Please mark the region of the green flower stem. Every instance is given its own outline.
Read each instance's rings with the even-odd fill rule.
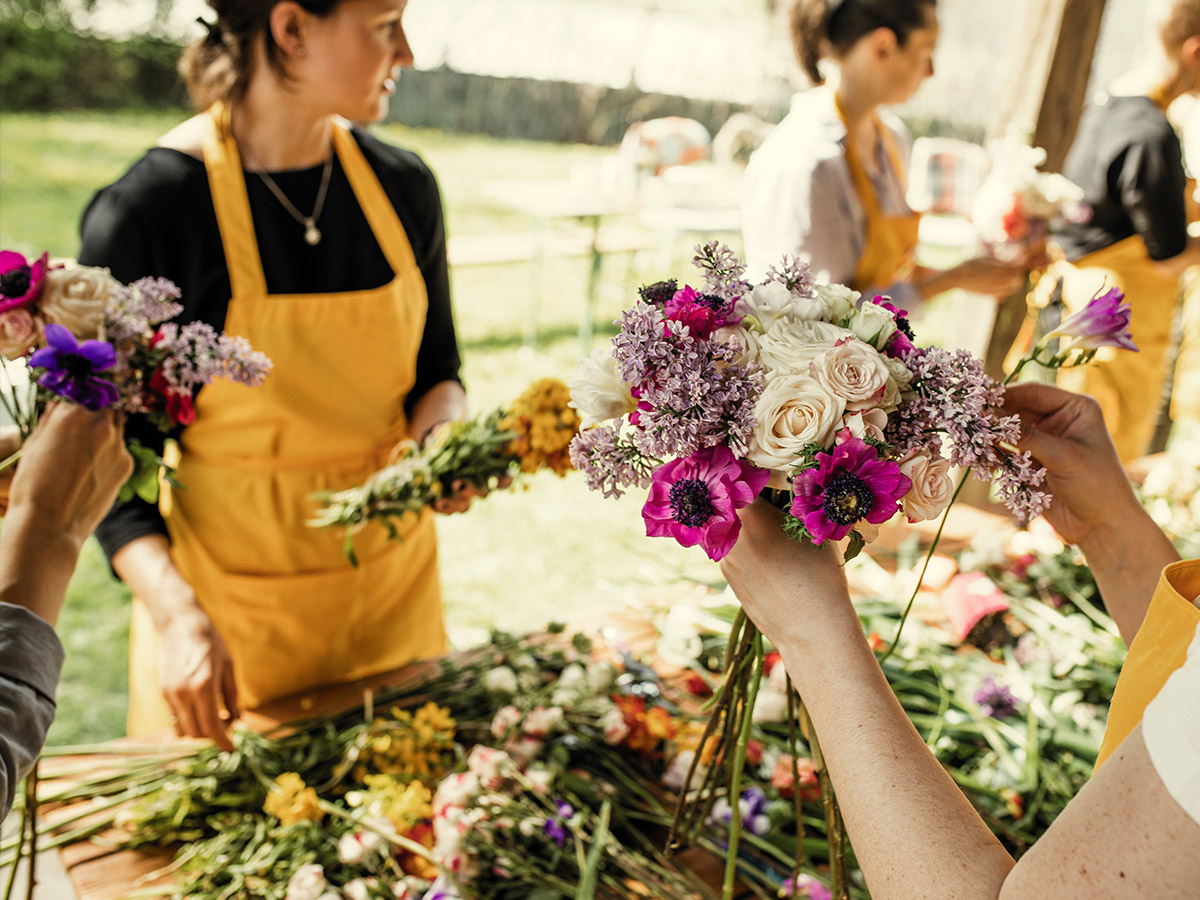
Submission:
[[[797,843],[792,872],[793,883],[792,898],[798,897],[798,880],[805,861],[804,847],[805,835],[805,827],[803,819],[803,807],[799,783],[798,756],[799,749],[797,695],[789,675],[786,682],[788,725],[788,746],[790,750],[794,812],[797,831]]]
[[[26,836],[28,821],[29,803],[26,797],[26,802],[23,806],[20,814],[17,835],[18,844],[3,897],[3,900],[11,900],[15,886],[17,873],[26,848]]]
[[[729,842],[723,886],[723,900],[732,900],[737,867],[738,846],[741,833],[740,791],[755,702],[761,679],[765,656],[762,636],[756,627],[748,622],[746,629],[753,632],[753,665],[751,677],[742,711],[741,731],[736,748],[732,777],[729,789],[729,802],[731,809]]]

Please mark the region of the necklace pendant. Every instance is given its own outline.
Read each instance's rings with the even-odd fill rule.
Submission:
[[[304,235],[305,242],[311,246],[316,246],[322,240],[322,232],[311,222],[307,224]]]

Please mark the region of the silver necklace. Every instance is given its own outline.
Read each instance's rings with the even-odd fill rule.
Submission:
[[[322,240],[322,234],[315,224],[320,215],[326,198],[332,170],[333,153],[332,149],[326,158],[314,208],[311,215],[305,216],[301,213],[266,172],[261,170],[257,172],[262,181],[294,219],[304,227],[304,239],[308,245],[315,246]]]

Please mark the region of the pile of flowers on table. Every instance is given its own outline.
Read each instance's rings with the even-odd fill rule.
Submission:
[[[192,423],[196,416],[194,398],[200,387],[221,378],[251,386],[260,385],[270,372],[271,362],[244,339],[220,333],[203,321],[182,325],[169,321],[183,312],[178,288],[167,279],[146,277],[124,286],[111,277],[107,269],[81,266],[69,260],[51,260],[46,252],[32,261],[15,251],[0,251],[0,356],[9,361],[23,361],[31,374],[26,388],[18,385],[1,363],[5,386],[0,389],[0,403],[26,439],[48,401],[55,399],[76,403],[92,410],[108,408],[146,416],[163,432]],[[134,440],[128,443],[136,465],[126,490],[152,502],[157,496],[160,460]]]

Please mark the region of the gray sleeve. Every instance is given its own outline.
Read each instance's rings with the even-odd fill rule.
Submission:
[[[51,626],[24,607],[0,602],[0,804],[0,819],[7,815],[12,806],[17,785],[27,774],[43,745],[55,711],[55,693],[64,658],[63,646]]]

